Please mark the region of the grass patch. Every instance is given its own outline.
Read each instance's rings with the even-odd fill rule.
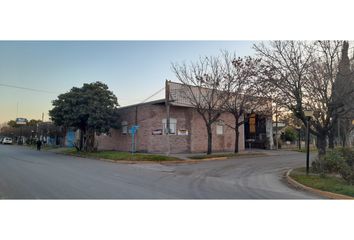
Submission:
[[[110,151],[87,152],[79,152],[75,149],[67,149],[61,152],[70,155],[84,157],[102,159],[106,159],[118,161],[120,160],[139,161],[167,161],[180,160],[180,159],[173,157],[163,155],[138,153],[132,154],[128,152]]]
[[[312,174],[306,175],[305,168],[300,168],[292,171],[290,175],[292,178],[303,185],[318,189],[325,191],[341,194],[349,196],[354,197],[354,186],[352,185],[347,184],[344,180],[338,177],[334,176],[325,176],[323,177],[316,174]]]
[[[241,157],[250,156],[263,156],[266,154],[258,153],[222,153],[218,154],[212,154],[208,155],[204,154],[199,155],[195,155],[188,157],[191,159],[205,159],[216,158],[220,158],[224,157],[229,158]]]

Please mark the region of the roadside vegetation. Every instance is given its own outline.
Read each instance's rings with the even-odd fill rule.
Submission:
[[[57,99],[52,102],[54,108],[48,112],[52,120],[57,126],[61,126],[65,128],[74,128],[75,130],[79,130],[79,141],[74,143],[78,151],[93,152],[97,150],[97,146],[95,140],[95,135],[99,135],[104,133],[108,134],[110,129],[119,127],[118,122],[119,117],[117,111],[119,105],[116,97],[106,84],[98,82],[88,84],[86,83],[80,88],[74,87],[68,92],[59,95]]]
[[[305,170],[303,168],[292,171],[291,176],[294,179],[304,185],[322,190],[346,195],[354,197],[354,148],[337,148],[328,150],[322,161],[314,161],[311,170],[311,174],[306,175]]]
[[[327,152],[322,161],[314,161],[312,165],[312,171],[321,175],[321,176],[325,176],[329,174],[335,174],[339,176],[349,184],[354,185],[354,148],[343,148],[338,148],[332,149]]]
[[[306,175],[305,167],[300,169],[296,169],[292,171],[290,175],[293,179],[302,184],[309,187],[321,190],[349,196],[354,197],[354,186],[347,183],[345,180],[338,176],[332,175],[325,175],[325,176],[318,174],[312,173],[308,175]]]
[[[151,154],[135,153],[133,154],[129,152],[108,151],[104,151],[88,152],[78,151],[74,148],[70,148],[72,149],[66,149],[62,151],[62,153],[74,156],[85,157],[90,158],[101,159],[105,159],[117,161],[125,160],[132,161],[173,161],[180,160],[179,158],[168,156],[163,155]]]

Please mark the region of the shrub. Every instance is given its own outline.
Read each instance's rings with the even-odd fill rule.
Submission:
[[[344,163],[345,161],[341,154],[337,151],[333,150],[329,150],[326,154],[322,160],[318,159],[315,160],[312,164],[312,168],[314,172],[322,174],[331,173],[338,173],[341,167]]]
[[[323,175],[327,173],[339,173],[342,178],[349,184],[354,184],[354,150],[347,148],[338,148],[333,150],[328,151],[322,161],[318,159],[312,163],[313,171],[319,173]]]
[[[339,152],[335,150],[331,151],[329,151],[324,158],[323,163],[325,172],[332,173],[339,173],[339,171],[345,163],[345,160],[342,154]]]
[[[339,171],[340,174],[343,179],[348,183],[352,185],[354,184],[354,171],[353,167],[352,167],[347,164],[343,164],[340,170]]]
[[[351,167],[353,167],[354,163],[354,150],[350,148],[340,148],[336,149],[341,155],[345,160],[347,164]]]
[[[287,127],[285,130],[284,135],[284,140],[287,141],[293,142],[298,138],[298,134],[296,130],[295,129],[291,127]]]

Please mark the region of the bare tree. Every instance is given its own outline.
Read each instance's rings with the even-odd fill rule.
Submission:
[[[330,136],[330,147],[334,147],[333,140],[335,135],[339,136],[338,137],[338,144],[341,140],[343,147],[348,146],[349,142],[350,134],[352,130],[352,121],[354,118],[354,101],[353,94],[350,93],[354,90],[354,74],[351,66],[350,61],[348,54],[349,48],[349,43],[344,40],[343,44],[337,73],[333,88],[333,97],[336,109],[334,113],[335,114],[334,118],[336,122],[334,127],[332,129]]]
[[[194,108],[200,115],[204,121],[206,126],[208,139],[207,154],[212,154],[212,124],[217,121],[222,112],[222,107],[226,100],[224,92],[227,88],[223,76],[222,66],[221,66],[219,57],[201,57],[198,61],[189,65],[184,64],[172,64],[172,69],[178,79],[182,84],[182,89],[183,97],[187,100],[188,104]]]
[[[304,110],[314,110],[314,117],[310,122],[310,129],[311,133],[317,136],[317,146],[320,160],[326,151],[327,139],[329,132],[333,127],[337,110],[338,107],[343,98],[341,100],[333,98],[333,88],[338,69],[339,52],[342,45],[342,41],[314,41],[310,42],[302,41],[271,41],[269,44],[261,43],[254,46],[257,52],[262,59],[264,63],[270,67],[271,73],[267,81],[274,89],[279,97],[280,103],[290,111],[305,124],[307,119],[304,114]]]
[[[224,74],[223,75],[227,83],[228,89],[226,98],[228,99],[224,106],[225,111],[231,113],[234,117],[235,121],[234,125],[227,125],[235,131],[235,145],[234,152],[239,153],[239,135],[240,137],[239,127],[244,124],[250,114],[254,112],[261,113],[265,113],[269,114],[271,111],[269,107],[270,101],[260,95],[258,80],[259,80],[262,65],[261,64],[260,59],[255,59],[251,57],[236,57],[236,54],[231,54],[227,51],[223,51],[223,63],[222,65]]]

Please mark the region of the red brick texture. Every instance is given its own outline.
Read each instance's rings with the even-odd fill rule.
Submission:
[[[137,123],[140,127],[137,132],[136,138],[136,150],[140,152],[159,153],[166,153],[170,144],[170,153],[206,152],[207,148],[207,133],[204,121],[200,115],[192,108],[173,106],[170,107],[170,118],[177,119],[176,130],[176,135],[170,135],[168,140],[168,135],[153,135],[153,130],[158,130],[163,128],[163,120],[167,117],[165,104],[147,104],[120,109],[120,121],[128,121],[128,128]],[[213,125],[213,152],[224,151],[233,151],[235,142],[235,131],[226,125],[234,126],[234,117],[230,114],[223,114],[219,119],[224,120],[223,135],[216,135],[216,124]],[[122,129],[112,130],[109,135],[105,135],[97,136],[98,150],[108,150],[131,151],[131,134],[123,135]],[[240,128],[240,142],[239,146],[240,150],[244,150],[244,136],[243,125]],[[188,135],[177,135],[178,130],[188,130]]]

